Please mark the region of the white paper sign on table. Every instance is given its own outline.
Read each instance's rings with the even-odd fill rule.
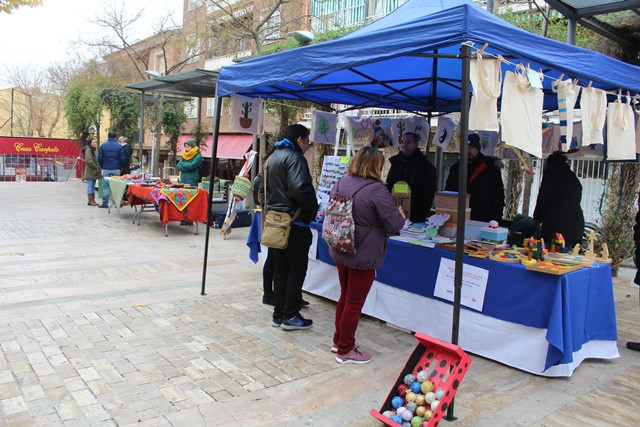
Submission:
[[[463,270],[461,300],[460,304],[482,312],[484,302],[489,272],[488,270],[465,264],[463,264]],[[434,291],[434,296],[454,302],[454,287],[455,261],[445,258],[441,259]]]

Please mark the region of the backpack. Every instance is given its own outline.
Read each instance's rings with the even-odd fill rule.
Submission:
[[[331,198],[325,211],[322,229],[322,237],[327,243],[330,246],[337,251],[349,254],[356,254],[355,239],[355,222],[353,216],[353,200],[355,196],[360,190],[374,182],[367,183],[351,195],[344,195],[339,193],[339,185],[340,181],[338,181],[334,195]]]

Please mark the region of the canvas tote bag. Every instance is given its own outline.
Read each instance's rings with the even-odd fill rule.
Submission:
[[[299,207],[292,218],[287,212],[280,212],[266,209],[267,204],[267,200],[266,196],[267,192],[267,161],[264,167],[263,177],[264,185],[264,199],[265,201],[262,220],[262,227],[261,244],[270,248],[279,249],[285,249],[288,244],[288,240],[291,228],[293,223],[302,210]]]

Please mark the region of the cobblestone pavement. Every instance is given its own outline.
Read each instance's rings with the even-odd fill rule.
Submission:
[[[133,210],[126,206],[118,212],[86,206],[83,183],[72,181],[65,183],[0,183],[0,426],[60,425],[71,426],[211,426],[258,425],[380,426],[368,413],[371,408],[378,409],[417,342],[411,335],[364,316],[358,329],[358,343],[375,357],[369,365],[338,365],[329,351],[333,329],[334,302],[306,294],[312,305],[303,314],[315,321],[311,330],[288,332],[269,326],[271,308],[261,304],[261,267],[250,262],[245,244],[248,228],[234,229],[225,240],[211,228],[206,295],[200,295],[205,229],[171,223],[167,238],[155,212],[143,213],[140,226],[132,224]],[[627,280],[636,272],[624,267],[615,285],[621,358],[611,361],[585,361],[569,379],[537,377],[471,354],[473,363],[457,395],[454,426],[635,425],[640,408],[640,355],[623,347],[627,340],[640,340],[638,289]]]

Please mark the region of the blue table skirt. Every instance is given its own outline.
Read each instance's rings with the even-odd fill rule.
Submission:
[[[488,270],[489,274],[482,314],[495,318],[531,327],[547,329],[546,337],[549,344],[545,369],[558,364],[573,362],[573,352],[580,350],[583,344],[592,340],[618,340],[610,265],[606,264],[596,264],[591,268],[586,268],[559,276],[543,273],[528,271],[521,264],[499,262],[465,256],[464,263]],[[378,270],[376,280],[387,285],[430,298],[450,303],[434,296],[434,290],[441,257],[455,260],[455,252],[418,246],[394,240],[388,240],[387,255],[384,265]],[[260,213],[254,216],[247,243],[250,249],[250,257],[254,262],[258,261],[260,226]],[[329,254],[328,246],[322,239],[318,239],[317,258],[328,264],[335,265]],[[321,224],[312,223],[311,227],[321,232]],[[461,308],[476,311],[467,307]]]

